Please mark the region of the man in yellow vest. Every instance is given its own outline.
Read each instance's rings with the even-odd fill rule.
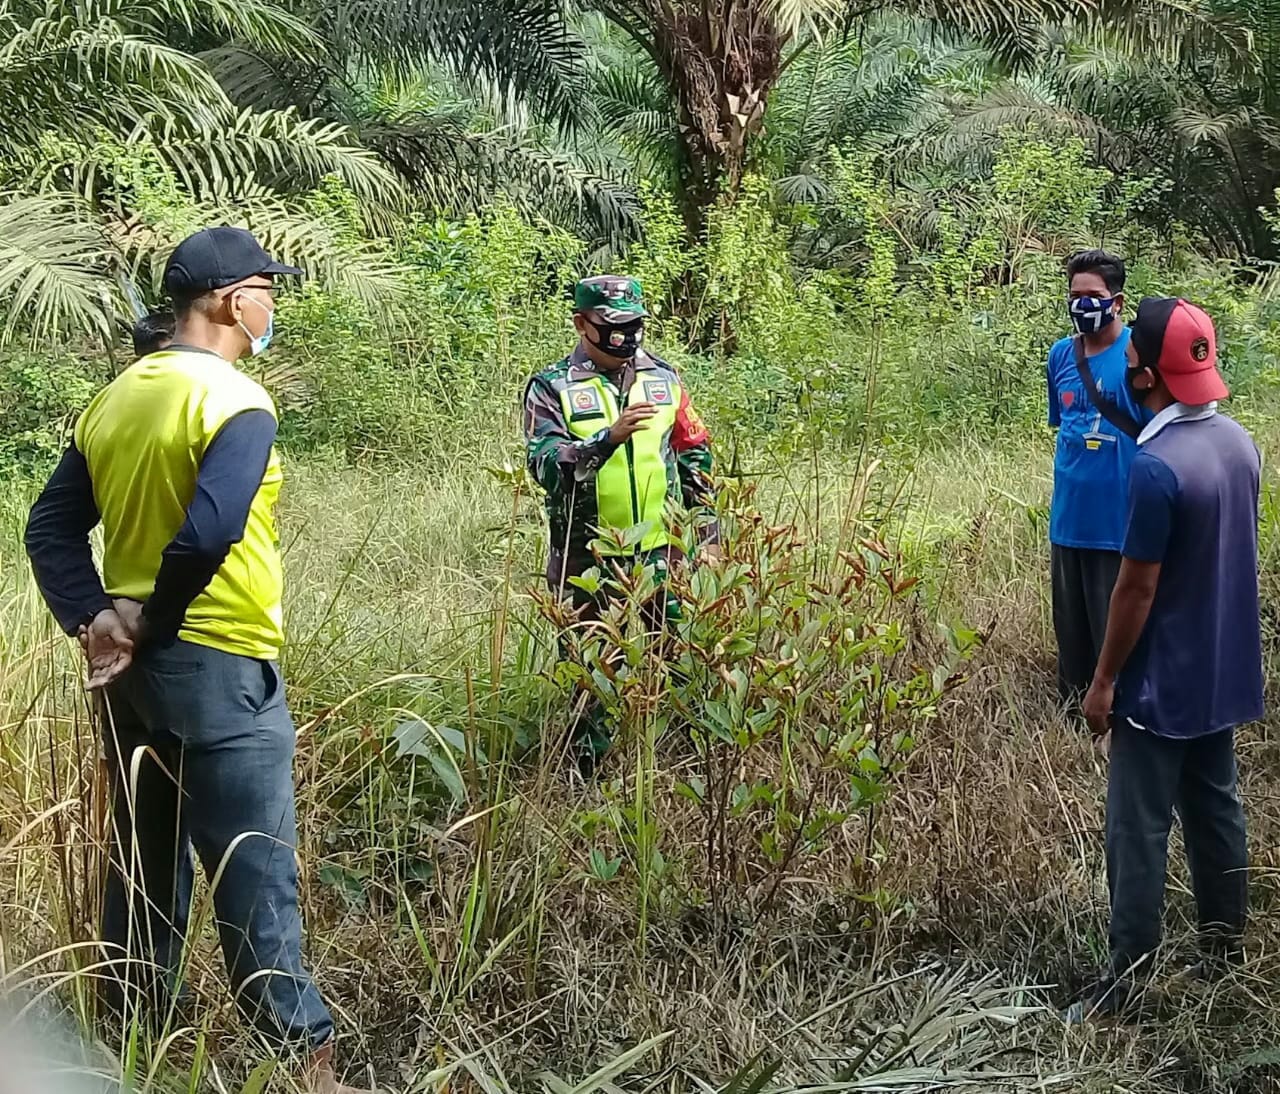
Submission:
[[[629,565],[638,557],[664,574],[683,559],[680,541],[666,518],[669,499],[697,514],[698,538],[707,554],[718,553],[719,531],[713,514],[714,492],[709,478],[712,462],[709,435],[675,369],[642,347],[647,310],[636,279],[605,275],[579,281],[574,292],[574,323],[580,340],[571,355],[531,378],[524,394],[524,427],[529,471],[544,490],[551,534],[547,578],[552,591],[571,600],[583,618],[598,612],[601,598],[590,595],[569,580],[596,565],[595,556]],[[592,771],[611,741],[601,710],[593,705],[576,728],[578,759],[584,774]],[[635,542],[617,532],[630,529]]]
[[[274,448],[277,423],[273,401],[233,363],[267,348],[273,332],[275,278],[302,272],[278,263],[246,231],[222,226],[196,233],[177,247],[164,274],[177,322],[171,345],[136,362],[96,396],[77,423],[73,442],[32,510],[25,539],[38,585],[66,633],[79,634],[89,660],[91,689],[103,689],[105,747],[111,776],[113,840],[101,931],[105,959],[113,963],[104,1001],[125,1018],[164,1015],[180,987],[193,880],[192,847],[211,881],[221,946],[238,1006],[280,1052],[304,1056],[311,1090],[339,1094],[332,1061],[333,1020],[302,961],[292,763],[296,738],[277,661],[282,642],[282,565],[273,511],[283,476]],[[89,533],[103,525],[102,576],[93,565]]]

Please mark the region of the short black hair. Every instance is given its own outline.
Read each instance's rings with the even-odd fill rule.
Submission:
[[[132,337],[135,354],[140,357],[160,350],[173,339],[175,330],[175,318],[172,312],[164,310],[150,313],[136,322],[133,327]]]
[[[206,290],[196,290],[189,292],[184,291],[171,294],[172,314],[178,318],[184,318],[199,307],[214,294]]]
[[[1066,267],[1068,282],[1080,273],[1095,273],[1101,276],[1111,293],[1120,293],[1125,289],[1126,271],[1123,259],[1109,252],[1099,249],[1078,251],[1067,260]]]

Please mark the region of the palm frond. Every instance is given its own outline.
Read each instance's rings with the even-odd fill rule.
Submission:
[[[81,0],[75,7],[67,0],[58,0],[67,13],[75,12],[80,21],[89,24],[106,18],[116,22],[135,34],[186,46],[194,44],[196,53],[199,40],[211,38],[221,41],[236,41],[245,47],[283,56],[301,57],[314,52],[321,44],[307,23],[273,0],[129,0]]]
[[[450,115],[425,114],[414,118],[370,122],[360,127],[359,136],[363,145],[377,152],[378,156],[430,203],[441,208],[465,208],[477,205],[492,188],[493,165],[488,156],[486,138],[467,128],[466,119]]]
[[[824,204],[830,200],[833,194],[830,184],[821,174],[811,173],[781,177],[774,183],[779,197],[789,204],[814,206]]]
[[[1087,13],[1088,0],[925,0],[902,0],[896,6],[903,12],[950,32],[981,42],[1005,63],[1015,66],[1024,65],[1035,58],[1043,26],[1062,22]]]
[[[804,34],[820,37],[839,28],[847,8],[846,0],[767,0],[766,10],[780,31],[788,38],[798,37]]]
[[[517,146],[509,150],[506,170],[509,183],[503,188],[524,211],[541,215],[576,228],[579,233],[615,252],[622,250],[628,242],[637,237],[639,205],[633,187],[610,172],[604,164],[543,149]]]
[[[302,62],[282,55],[246,48],[235,41],[202,52],[199,58],[216,80],[229,101],[239,108],[257,110],[282,110],[309,105],[309,116],[331,109],[333,104],[331,76],[315,57]]]
[[[397,313],[406,292],[405,271],[388,257],[387,246],[375,240],[357,241],[303,199],[292,200],[265,186],[247,179],[231,201],[209,200],[193,207],[174,223],[152,224],[135,215],[123,221],[104,221],[102,229],[115,259],[135,283],[147,286],[152,296],[160,294],[162,270],[171,250],[196,225],[226,224],[251,230],[273,255],[304,270],[308,279],[360,302],[372,314],[385,318]]]
[[[1083,26],[1107,31],[1118,46],[1128,55],[1175,65],[1189,59],[1215,58],[1228,63],[1238,72],[1258,70],[1258,59],[1253,47],[1253,32],[1243,11],[1192,0],[1097,0],[1096,6],[1087,11],[1081,21]]]
[[[672,170],[677,132],[674,107],[669,92],[662,86],[653,67],[633,64],[608,68],[598,76],[592,98],[604,126],[623,145],[645,160],[648,167],[668,173]]]
[[[348,63],[375,67],[388,63],[410,72],[426,58],[436,58],[464,77],[489,81],[507,93],[523,93],[533,105],[567,124],[582,117],[585,104],[585,60],[582,40],[569,28],[562,6],[554,0],[394,0],[336,0],[324,7],[318,30]]]
[[[104,308],[105,274],[113,254],[90,212],[78,202],[59,195],[0,195],[0,296],[7,313],[2,335],[6,340],[25,325],[34,341],[45,341],[53,332],[73,326],[107,335],[110,331],[109,310]]]
[[[812,181],[822,175],[824,157],[833,146],[888,151],[908,133],[917,132],[939,114],[945,89],[958,80],[972,80],[972,69],[986,65],[989,56],[981,49],[943,34],[925,34],[920,23],[891,14],[865,21],[860,36],[810,47],[785,74],[770,103],[766,120],[765,153],[783,176],[780,193],[800,200],[818,196]]]
[[[615,164],[624,158],[615,145],[557,140],[558,134],[525,120],[503,121],[478,110],[475,103],[447,82],[388,80],[366,84],[353,112],[353,133],[435,206],[458,209],[478,208],[499,192],[508,195],[521,209],[578,231],[586,238],[617,248],[637,232],[635,188]],[[673,151],[655,142],[654,159]],[[657,94],[653,88],[640,94]]]
[[[395,315],[405,300],[407,289],[404,269],[391,260],[376,244],[355,245],[307,209],[292,206],[276,197],[263,197],[253,201],[237,203],[238,218],[227,222],[238,223],[252,231],[272,254],[303,269],[308,277],[361,303],[371,314],[386,318]]]
[[[232,198],[244,180],[251,177],[296,191],[312,188],[328,175],[338,176],[361,200],[393,207],[403,202],[403,187],[372,151],[354,145],[343,125],[298,119],[293,110],[225,113],[219,125],[194,129],[179,122],[163,121],[153,129],[156,146],[197,200]]]
[[[985,133],[994,137],[1003,129],[1012,128],[1022,130],[1037,128],[1050,132],[1069,131],[1086,136],[1095,131],[1090,118],[1048,97],[1037,95],[1031,87],[1019,84],[1008,84],[988,94],[960,114],[956,120],[957,129],[971,134]]]
[[[0,26],[6,40],[0,48],[0,100],[5,108],[0,147],[36,143],[43,132],[55,131],[65,138],[89,138],[97,126],[119,130],[149,113],[175,114],[206,111],[208,102],[216,105],[224,100],[209,71],[195,58],[155,41],[125,32],[120,24],[108,20],[86,27],[66,16],[55,19],[39,18],[24,26]]]
[[[1256,132],[1257,120],[1248,109],[1241,107],[1219,112],[1213,112],[1188,105],[1174,110],[1169,117],[1170,124],[1182,140],[1189,145],[1212,143],[1229,150],[1233,136],[1247,132]]]

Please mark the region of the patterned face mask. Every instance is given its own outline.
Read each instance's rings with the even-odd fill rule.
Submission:
[[[1082,334],[1096,334],[1116,319],[1114,310],[1115,298],[1083,297],[1069,300],[1068,305],[1070,318],[1076,330]]]
[[[596,333],[597,345],[609,356],[622,360],[628,360],[635,356],[643,341],[644,327],[643,319],[623,325],[614,325],[590,324]]]

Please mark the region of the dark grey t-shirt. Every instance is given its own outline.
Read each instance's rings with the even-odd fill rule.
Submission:
[[[1129,513],[1123,555],[1138,561],[1162,563],[1156,594],[1144,633],[1117,680],[1115,713],[1159,735],[1178,739],[1201,736],[1258,719],[1263,715],[1263,680],[1259,614],[1257,530],[1260,460],[1257,448],[1239,423],[1216,413],[1198,420],[1172,421],[1140,448],[1130,472]]]

